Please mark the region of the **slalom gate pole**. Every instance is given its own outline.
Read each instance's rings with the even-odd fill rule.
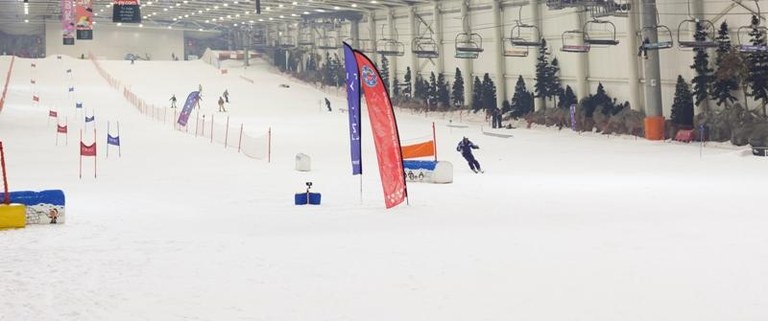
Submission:
[[[243,124],[241,123],[239,139],[238,146],[238,153],[240,153],[242,141],[243,131]]]
[[[436,141],[436,137],[435,122],[432,122],[433,143],[433,149],[435,161],[437,162],[437,152]]]
[[[271,163],[271,144],[272,136],[271,127],[269,127],[268,134],[268,163]]]
[[[213,130],[214,126],[215,114],[212,114],[211,121],[211,129],[210,134],[211,138],[210,143],[213,143],[213,136],[214,132]]]
[[[94,178],[98,177],[97,176],[97,156],[95,153],[94,158]],[[97,151],[96,146],[96,132],[95,123],[94,125],[94,147]]]
[[[107,131],[107,142],[105,146],[105,153],[106,153],[105,157],[108,158],[109,146],[110,127],[110,122],[108,120]]]
[[[79,155],[80,153],[79,166],[79,178],[82,179],[82,144],[83,146],[82,137],[82,128],[80,131],[80,143],[81,143],[79,147],[80,148]]]
[[[65,128],[67,128],[67,131],[65,133],[65,146],[68,146],[68,117],[65,117]]]
[[[225,149],[227,148],[228,144],[228,136],[229,124],[230,116],[227,116],[226,127],[225,132],[225,136],[224,145]]]
[[[4,204],[7,205],[10,203],[10,198],[8,190],[8,186],[6,172],[6,167],[4,157],[3,143],[0,140],[0,167],[2,167],[3,182],[4,188]]]
[[[117,128],[118,140],[120,136],[120,130],[119,121],[117,121]],[[121,144],[118,144],[118,155],[120,159],[121,157]]]

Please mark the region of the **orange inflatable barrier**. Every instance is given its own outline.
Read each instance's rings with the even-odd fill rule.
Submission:
[[[402,146],[402,158],[405,159],[433,156],[435,155],[435,147],[434,142],[435,141],[431,140],[426,142],[406,146]]]
[[[663,116],[652,116],[644,118],[645,134],[645,138],[649,140],[665,140],[665,120]]]

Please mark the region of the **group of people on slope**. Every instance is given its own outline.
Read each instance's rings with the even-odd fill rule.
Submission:
[[[218,100],[219,112],[224,112],[228,111],[224,108],[224,103],[229,103],[229,94],[228,90],[225,89],[225,90]],[[176,105],[177,99],[174,93],[170,99],[171,105],[170,109],[171,108],[175,108],[178,106]],[[202,85],[199,85],[198,96],[198,108],[200,107],[199,102],[200,101],[202,101]]]

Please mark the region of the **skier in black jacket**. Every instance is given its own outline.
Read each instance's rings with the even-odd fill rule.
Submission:
[[[478,161],[474,157],[472,153],[472,149],[479,149],[479,147],[473,143],[467,138],[463,137],[462,141],[460,141],[457,147],[457,151],[461,152],[463,157],[467,160],[470,168],[476,173],[480,172],[481,173],[483,172]]]

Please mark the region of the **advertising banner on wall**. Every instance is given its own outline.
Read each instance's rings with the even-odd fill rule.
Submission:
[[[141,21],[140,4],[140,0],[113,0],[113,22],[118,23],[140,23]]]
[[[61,18],[63,37],[63,45],[74,45],[75,37],[75,30],[74,15],[75,17],[74,8],[74,0],[61,0]]]
[[[75,17],[76,39],[81,40],[89,40],[93,39],[93,17],[92,0],[75,0]]]

